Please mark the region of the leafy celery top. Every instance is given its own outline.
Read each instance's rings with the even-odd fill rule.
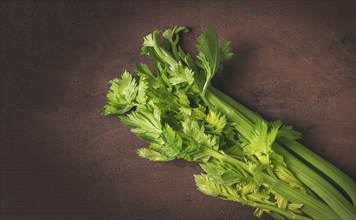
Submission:
[[[111,86],[107,95],[108,102],[100,112],[105,115],[118,115],[122,123],[134,127],[130,130],[141,139],[149,143],[149,147],[135,150],[139,156],[154,161],[169,161],[177,159],[198,162],[205,173],[194,176],[197,187],[202,193],[223,199],[239,202],[256,208],[255,215],[260,217],[264,211],[276,218],[306,219],[355,218],[355,209],[350,200],[321,177],[318,190],[313,189],[317,185],[301,173],[305,171],[318,178],[321,176],[298,160],[288,149],[302,135],[290,126],[283,125],[281,121],[267,122],[258,115],[245,108],[211,86],[210,82],[216,73],[223,70],[222,62],[232,57],[230,41],[224,41],[219,47],[217,33],[212,27],[208,27],[198,38],[196,48],[198,52],[195,60],[183,50],[179,43],[181,33],[187,33],[188,29],[182,26],[177,26],[162,33],[157,30],[145,37],[141,52],[154,61],[154,72],[144,63],[136,65],[135,75],[125,71],[121,76],[110,81]],[[353,181],[345,180],[345,184],[351,184],[351,188],[355,186]]]

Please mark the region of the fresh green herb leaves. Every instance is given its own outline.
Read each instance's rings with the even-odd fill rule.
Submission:
[[[102,109],[101,113],[105,115],[119,114],[123,114],[127,112],[135,106],[135,100],[137,95],[138,89],[136,80],[126,71],[122,75],[121,79],[114,79],[110,81],[111,85],[110,89],[107,95],[108,100],[108,104]]]
[[[198,51],[197,59],[196,64],[204,71],[205,81],[204,88],[203,86],[202,91],[203,95],[210,84],[210,82],[216,72],[221,71],[223,67],[221,63],[224,60],[229,59],[234,55],[231,51],[231,42],[225,41],[220,49],[218,42],[218,37],[216,31],[210,26],[206,28],[205,32],[198,37],[198,42],[196,46]]]

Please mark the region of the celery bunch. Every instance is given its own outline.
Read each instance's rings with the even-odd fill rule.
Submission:
[[[196,46],[198,54],[195,60],[180,47],[179,42],[181,33],[189,32],[186,27],[177,26],[162,32],[157,30],[143,38],[142,52],[155,62],[155,71],[150,70],[146,64],[135,65],[136,75],[125,71],[120,78],[111,80],[111,86],[107,96],[108,101],[100,113],[107,115],[118,115],[122,123],[134,127],[130,130],[141,139],[149,143],[149,148],[141,148],[136,151],[139,156],[154,161],[167,161],[182,159],[193,162],[198,162],[205,173],[194,176],[197,187],[202,193],[251,206],[256,208],[255,215],[260,216],[265,212],[278,219],[355,219],[355,182],[341,171],[297,142],[301,135],[290,126],[283,125],[281,121],[268,122],[209,84],[215,74],[223,69],[222,62],[232,57],[231,42],[225,41],[219,47],[217,33],[211,26],[200,35]]]

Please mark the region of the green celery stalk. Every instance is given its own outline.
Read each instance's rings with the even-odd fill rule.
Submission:
[[[290,153],[277,143],[272,146],[274,150],[281,155],[282,155],[288,165],[288,168],[295,174],[297,178],[323,199],[341,218],[346,219],[355,219],[355,215],[353,206],[333,185],[317,174],[311,169],[292,155]]]
[[[327,161],[310,150],[298,142],[294,140],[284,139],[286,138],[281,138],[281,143],[286,146],[287,146],[288,150],[292,151],[299,156],[303,158],[307,161],[314,167],[318,169],[318,170],[326,175],[341,187],[347,194],[350,198],[352,202],[354,207],[356,206],[356,183],[348,176],[340,170]]]
[[[276,220],[289,220],[287,218],[280,214],[276,212],[272,211],[271,210],[268,214],[273,218]]]
[[[264,209],[273,211],[269,213],[274,219],[279,220],[291,219],[302,220],[312,220],[311,218],[296,214],[279,208],[263,204],[249,202],[244,204],[248,205],[252,207]],[[240,201],[235,201],[238,202],[242,202]]]
[[[355,215],[353,206],[346,200],[340,192],[327,181],[318,174],[303,163],[287,152],[282,148],[276,144],[278,151],[276,152],[281,154],[285,159],[290,169],[294,166],[297,164],[299,167],[303,167],[303,169],[297,169],[294,167],[294,173],[305,178],[299,179],[310,188],[328,204],[338,215],[344,219],[354,219]],[[225,113],[228,118],[235,122],[239,123],[238,127],[243,136],[248,137],[247,132],[252,129],[252,123],[237,111],[233,109],[233,108],[218,97],[208,91],[206,94],[207,98],[212,105],[217,108],[221,111]],[[304,172],[308,172],[313,178],[306,178]],[[288,164],[292,160],[295,164]],[[315,182],[316,178],[319,182]],[[245,120],[247,121],[240,121]]]
[[[356,183],[348,176],[340,170],[327,161],[304,146],[297,141],[284,138],[281,138],[280,142],[289,150],[293,152],[310,163],[314,167],[327,176],[340,186],[347,194],[351,199],[354,206],[356,205]],[[225,102],[232,106],[235,110],[239,112],[246,118],[253,122],[259,120],[264,119],[244,106],[234,100],[222,92],[215,88],[211,86],[209,89],[210,92],[217,96]]]
[[[303,203],[302,211],[314,219],[340,219],[340,216],[335,213],[330,207],[323,202],[313,196],[312,196],[294,188],[291,188],[290,185],[282,181],[272,177],[264,173],[262,173],[256,177],[254,174],[249,171],[245,164],[230,156],[211,149],[204,147],[204,152],[208,155],[213,157],[223,162],[227,162],[233,165],[238,166],[246,171],[256,178],[259,178],[261,182],[265,183],[278,193],[283,196],[289,200],[296,203]],[[277,209],[273,211],[280,210]]]

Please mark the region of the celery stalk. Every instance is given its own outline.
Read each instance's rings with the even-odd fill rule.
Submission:
[[[236,164],[234,165],[239,167],[250,173],[255,179],[258,178],[264,183],[280,194],[284,196],[290,200],[296,203],[303,203],[304,205],[302,208],[303,212],[315,219],[338,219],[341,217],[333,211],[328,205],[321,201],[317,198],[294,188],[292,188],[286,183],[282,181],[272,177],[264,173],[257,176],[249,172],[248,168],[238,160],[225,154],[213,150],[208,148],[204,148],[204,150],[207,154],[223,162],[227,162],[231,164]]]
[[[356,183],[348,176],[327,161],[311,151],[297,141],[281,138],[280,142],[286,147],[307,161],[318,170],[326,175],[341,187],[347,194],[351,199],[354,206],[356,205]],[[234,100],[222,92],[210,86],[209,91],[227,103],[231,106],[237,111],[241,113],[244,117],[249,119],[252,123],[258,120],[265,120],[258,115]]]
[[[354,219],[355,217],[354,208],[340,192],[326,180],[314,171],[285,150],[277,144],[275,144],[276,152],[281,154],[285,159],[291,170],[298,176],[300,180],[310,188],[330,206],[341,218],[346,219]],[[224,102],[224,100],[219,100],[220,97],[211,92],[208,91],[206,95],[211,105],[212,105],[220,110],[225,113],[227,117],[233,121],[238,123],[239,130],[243,135],[247,137],[247,132],[252,128],[251,115],[244,116],[239,111],[235,110],[228,104]],[[258,121],[257,114],[254,121]],[[297,167],[303,168],[298,170]],[[246,118],[250,117],[250,119]]]
[[[279,144],[275,143],[273,147],[276,152],[280,154],[285,158],[285,162],[289,165],[289,169],[296,175],[296,177],[306,185],[327,203],[338,215],[344,219],[355,219],[355,215],[353,206],[349,202],[335,187],[315,172],[292,155],[281,146]]]

